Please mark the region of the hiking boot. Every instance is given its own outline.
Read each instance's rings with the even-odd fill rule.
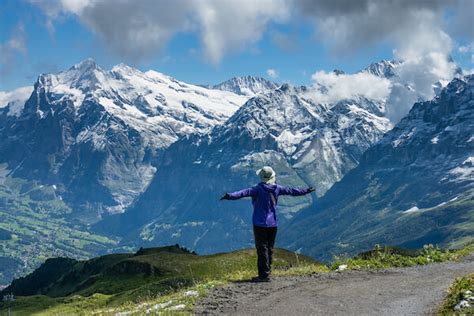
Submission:
[[[271,281],[269,277],[262,278],[260,277],[255,277],[251,279],[251,282],[257,282],[255,283],[265,282],[269,282]]]

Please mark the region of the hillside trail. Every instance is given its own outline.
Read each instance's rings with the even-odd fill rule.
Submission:
[[[270,283],[259,283],[243,282],[233,283],[213,289],[208,296],[198,302],[195,312],[199,314],[277,315],[433,315],[446,295],[446,291],[455,278],[470,273],[474,273],[474,252],[459,262],[446,262],[406,268],[397,268],[375,271],[359,271],[337,272],[295,277],[274,277]]]

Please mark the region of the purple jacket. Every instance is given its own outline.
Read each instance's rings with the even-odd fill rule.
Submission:
[[[304,195],[310,192],[309,189],[304,189],[285,187],[278,184],[267,184],[262,182],[250,188],[234,192],[229,194],[229,200],[236,200],[245,197],[252,197],[252,203],[254,208],[253,215],[253,225],[261,227],[277,227],[278,225],[276,214],[276,207],[279,195],[284,195],[299,196]]]

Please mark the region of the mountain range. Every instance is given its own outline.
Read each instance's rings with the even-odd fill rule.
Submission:
[[[256,184],[255,170],[267,163],[276,169],[281,185],[314,186],[317,190],[315,195],[296,199],[282,199],[280,207],[281,243],[317,257],[330,247],[337,251],[357,251],[378,242],[409,245],[409,240],[432,240],[438,242],[461,241],[469,232],[469,220],[454,217],[444,226],[454,230],[441,236],[419,233],[406,238],[385,238],[381,224],[375,224],[369,213],[379,217],[380,206],[384,205],[383,214],[400,214],[408,221],[413,218],[414,227],[425,220],[424,210],[438,202],[448,209],[462,201],[461,215],[471,210],[470,195],[472,142],[462,143],[472,132],[472,91],[465,87],[462,98],[453,85],[471,87],[471,77],[456,79],[445,89],[441,83],[433,83],[438,95],[434,100],[416,104],[408,116],[394,126],[387,116],[387,100],[355,95],[329,103],[318,100],[317,95],[325,95],[329,88],[321,85],[298,87],[249,76],[233,78],[220,84],[207,86],[188,84],[154,71],[143,72],[122,64],[105,71],[88,59],[58,74],[41,74],[33,87],[0,94],[0,199],[0,237],[4,246],[0,250],[0,284],[27,272],[53,254],[83,259],[102,253],[178,243],[201,253],[209,253],[252,246],[249,201],[219,202],[220,194]],[[396,70],[402,62],[380,61],[360,71],[392,82],[416,95],[416,90],[408,83],[401,85]],[[435,175],[434,168],[448,178],[457,172],[466,180],[447,181],[438,187],[434,178],[425,177],[431,186],[425,190],[410,182],[413,164],[402,160],[408,157],[425,163],[418,176]],[[338,230],[350,225],[352,216],[359,212],[360,224],[353,227],[354,239],[344,240]],[[334,232],[334,238],[322,238],[319,233],[339,216],[341,220]],[[450,104],[437,112],[426,114],[425,104]],[[376,182],[364,181],[365,171],[383,175]],[[433,158],[453,164],[451,169],[428,163]],[[450,132],[450,138],[441,133],[441,128],[460,128],[465,134]],[[445,125],[422,123],[426,116],[439,118]],[[411,200],[402,202],[399,193],[410,186]],[[371,238],[363,237],[376,225],[381,230]],[[394,165],[399,172],[393,176],[384,176]],[[439,153],[430,148],[433,139],[437,139]],[[380,196],[378,204],[369,198],[374,191]],[[390,189],[375,189],[383,180]],[[368,207],[359,209],[356,202],[362,199]],[[422,197],[423,192],[435,195],[434,200]],[[345,74],[341,71],[333,71],[337,76]],[[297,227],[312,227],[309,231]]]
[[[244,186],[250,186],[256,183],[255,169],[263,165],[270,164],[276,169],[279,182],[288,185],[305,186],[314,185],[320,195],[358,163],[358,159],[365,150],[381,138],[384,133],[390,129],[391,124],[383,115],[383,104],[360,97],[349,100],[342,100],[334,105],[318,104],[309,98],[307,89],[283,85],[277,89],[251,99],[223,124],[216,126],[207,136],[195,135],[181,139],[167,149],[158,162],[159,167],[152,182],[131,208],[121,216],[113,216],[110,223],[107,219],[100,224],[111,228],[105,231],[119,234],[124,231],[128,233],[122,241],[123,245],[155,243],[179,243],[203,253],[250,246],[252,242],[249,222],[250,216],[248,200],[231,203],[218,202],[218,198],[226,191],[236,190]],[[288,219],[312,201],[311,197],[296,199],[282,199],[280,209],[282,220]]]

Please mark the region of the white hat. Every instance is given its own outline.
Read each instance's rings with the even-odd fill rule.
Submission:
[[[276,174],[274,170],[269,166],[264,166],[264,167],[256,171],[256,174],[260,177],[261,181],[266,183],[269,184],[274,184],[276,181]]]

